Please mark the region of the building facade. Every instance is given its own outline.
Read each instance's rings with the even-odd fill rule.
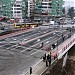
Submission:
[[[12,4],[11,8],[12,16],[12,18],[22,18],[22,0],[17,0]]]
[[[35,0],[0,0],[0,10],[1,8],[0,12],[0,16],[6,16],[10,18],[16,18],[23,19],[29,17],[30,17],[30,18],[34,16],[34,10],[35,4]]]
[[[27,8],[28,3],[27,0],[0,0],[0,16],[6,16],[10,18],[20,18],[18,19],[26,18],[27,17],[27,13],[28,7]]]
[[[42,13],[42,15],[56,16],[62,16],[62,10],[63,4],[63,0],[36,0],[35,4],[36,3],[35,9],[36,7],[35,11],[36,9],[36,13],[39,12],[37,13]],[[38,10],[38,11],[37,12],[37,10]]]
[[[52,10],[52,1],[50,0],[45,0],[41,2],[42,9],[42,13],[47,15],[50,14],[51,14]]]
[[[23,20],[25,18],[27,18],[28,14],[28,0],[22,0],[22,16]]]
[[[63,0],[52,0],[52,15],[55,16],[62,16],[63,15],[62,12],[63,4]]]
[[[40,15],[43,16],[41,15],[55,16],[61,16],[62,14],[62,10],[63,0],[0,0],[0,16],[6,16],[10,18],[17,18],[22,19],[23,17],[23,19],[28,17],[32,19],[36,14],[36,16]]]
[[[11,0],[0,0],[0,16],[6,16],[11,18],[12,17],[11,14],[11,10],[10,12],[11,8]]]
[[[32,19],[34,16],[34,12],[35,8],[34,10],[35,6],[35,0],[28,0],[28,17]]]

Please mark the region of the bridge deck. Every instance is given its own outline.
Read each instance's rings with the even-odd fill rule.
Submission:
[[[75,34],[68,39],[58,46],[58,51],[56,47],[52,52],[52,55],[54,55],[55,55],[55,54],[59,56],[59,54],[62,54],[65,50],[69,51],[66,49],[70,49],[68,47],[72,48],[71,47],[73,46],[70,46],[75,44]],[[33,69],[32,70],[32,74],[30,75],[42,75],[42,73],[49,67],[46,67],[46,62],[44,62],[41,60],[36,66],[32,67]],[[56,61],[57,57],[55,60],[53,56],[52,56],[51,59],[51,64],[52,64]],[[29,75],[29,69],[28,72],[25,74],[23,75]]]

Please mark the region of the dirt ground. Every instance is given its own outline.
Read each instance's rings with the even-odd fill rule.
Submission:
[[[72,56],[67,59],[66,67],[65,65],[64,69],[62,69],[62,60],[59,60],[55,66],[51,69],[49,68],[50,69],[46,71],[44,75],[75,75],[75,56]]]

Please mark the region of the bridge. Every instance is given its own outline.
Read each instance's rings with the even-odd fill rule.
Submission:
[[[52,65],[57,61],[63,57],[69,50],[71,47],[75,45],[75,34],[73,35],[68,39],[58,46],[58,49],[57,46],[54,50],[50,50],[51,52],[51,65]],[[31,75],[42,75],[44,72],[48,67],[46,67],[46,63],[45,62],[44,63],[42,59],[38,64],[33,67],[33,71]],[[29,75],[29,71],[24,74],[22,75]],[[50,53],[49,52],[49,54],[50,54]]]
[[[65,36],[65,40],[63,41],[63,37],[59,33],[60,37],[58,38],[57,34],[55,35],[55,33],[54,32],[58,31],[58,29],[56,29],[56,31],[54,31],[55,29],[50,29],[49,27],[48,29],[44,29],[44,30],[42,30],[42,32],[39,32],[40,30],[39,28],[36,31],[33,31],[33,30],[35,30],[35,29],[33,29],[28,31],[25,31],[25,30],[19,32],[19,31],[11,34],[5,35],[0,37],[0,39],[6,39],[4,40],[4,43],[2,42],[3,40],[0,42],[0,44],[2,44],[2,45],[0,45],[0,58],[1,58],[1,62],[3,62],[3,63],[1,63],[1,67],[3,67],[3,65],[5,65],[4,67],[6,67],[6,69],[1,68],[1,70],[3,69],[4,71],[2,71],[0,72],[1,73],[1,75],[30,75],[30,70],[29,67],[31,66],[32,67],[32,75],[42,75],[43,73],[48,67],[46,67],[46,62],[43,62],[43,59],[40,59],[45,52],[47,55],[51,53],[51,64],[50,65],[52,65],[55,64],[55,62],[62,58],[62,56],[64,56],[75,43],[75,34],[74,34],[74,31],[73,34],[70,36],[68,34],[71,34],[71,32],[69,30],[63,29],[60,30],[62,32],[63,36]],[[43,50],[44,47],[40,49],[40,50],[38,45],[40,45],[43,40],[45,43],[44,46],[46,45],[46,47],[50,46],[53,43],[57,42],[58,41],[62,40],[62,42],[59,44],[56,45],[56,48],[53,49],[49,48],[49,51],[47,52],[45,50]],[[26,42],[24,44],[26,44],[27,43],[27,45],[25,46],[20,45],[16,42],[16,43],[11,43],[11,41],[14,41],[16,37],[16,40],[18,39],[18,40],[22,39],[20,42],[22,43],[22,40]],[[11,62],[8,62],[8,60],[13,62],[11,67],[11,64],[10,64]],[[45,37],[46,39],[44,40],[43,37]],[[46,44],[50,44],[50,45],[46,45]],[[41,54],[41,57],[39,56]],[[9,65],[10,67],[7,66]],[[12,38],[14,38],[14,40]],[[39,41],[41,39],[41,41]],[[50,40],[52,40],[51,42]],[[16,67],[14,68],[14,66]],[[19,36],[16,36],[19,35]],[[11,37],[11,38],[8,38]],[[40,35],[42,35],[40,36]],[[15,36],[15,38],[14,37]],[[35,36],[37,36],[35,37]],[[46,36],[48,36],[46,37]],[[52,36],[54,36],[52,37]],[[47,37],[49,37],[47,38]],[[61,38],[59,39],[59,38]],[[26,39],[24,40],[24,39]],[[33,47],[33,46],[35,46]],[[50,52],[48,53],[48,52]],[[4,63],[6,63],[4,64]],[[61,27],[62,28],[62,27]],[[30,31],[30,32],[29,31]],[[33,32],[32,31],[33,31]],[[45,31],[45,32],[44,31]],[[44,32],[44,33],[43,33]],[[47,33],[46,32],[47,32]],[[35,33],[35,34],[34,34]],[[29,34],[29,35],[28,35]],[[67,37],[68,36],[68,37]],[[53,39],[53,40],[52,39]],[[53,41],[53,42],[52,42]],[[3,44],[2,43],[3,43]],[[37,48],[38,47],[38,48]],[[7,63],[8,62],[8,63]],[[5,64],[6,64],[6,65]],[[32,66],[31,65],[32,65]]]

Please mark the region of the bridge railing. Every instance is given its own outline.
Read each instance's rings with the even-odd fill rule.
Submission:
[[[68,39],[60,45],[59,44],[58,50],[54,50],[54,52],[52,51],[54,58],[54,59],[58,58],[58,59],[62,58],[63,55],[75,44],[75,34],[73,35]]]

